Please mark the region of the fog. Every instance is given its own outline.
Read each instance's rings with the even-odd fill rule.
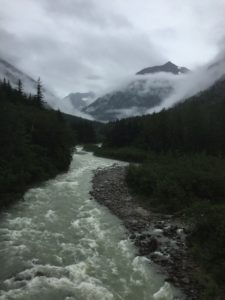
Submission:
[[[161,94],[163,98],[162,102],[159,106],[149,109],[142,107],[135,106],[124,109],[111,109],[106,112],[116,114],[118,119],[134,116],[149,114],[160,111],[171,107],[178,103],[183,101],[207,89],[224,76],[225,76],[225,58],[224,51],[221,51],[214,59],[207,64],[190,71],[189,73],[177,75],[166,73],[158,73],[145,75],[119,76],[113,78],[108,86],[104,88],[98,96],[100,97],[112,93],[119,91],[126,92],[126,91],[130,92],[132,88],[139,96],[151,94],[155,92]],[[66,112],[73,111],[74,114],[87,118],[89,116],[74,110],[74,109],[71,105],[66,108]],[[163,95],[165,94],[170,96],[164,97]],[[65,110],[65,107],[61,108]],[[65,106],[65,103],[62,105]]]
[[[164,63],[169,60],[193,70],[191,74],[177,78],[173,76],[167,79],[172,82],[174,89],[174,94],[164,102],[165,107],[169,107],[178,101],[209,86],[220,75],[215,71],[207,71],[205,66],[209,64],[220,53],[224,46],[225,24],[225,0],[207,0],[203,1],[189,0],[159,0],[155,1],[139,0],[115,0],[111,1],[99,0],[19,0],[0,0],[0,57],[36,80],[40,76],[44,86],[55,95],[56,103],[50,102],[65,111],[75,113],[69,105],[57,102],[72,92],[84,92],[91,91],[100,96],[108,92],[120,89],[136,79],[134,74],[143,68]],[[150,77],[148,83],[156,84]]]
[[[162,104],[154,108],[147,111],[147,113],[158,112],[164,108],[168,108],[174,106],[175,104],[180,102],[207,89],[224,76],[225,76],[225,58],[224,51],[220,51],[222,52],[211,62],[202,67],[198,68],[195,70],[189,73],[177,76],[168,76],[167,78],[170,82],[173,88],[172,94],[162,102]],[[151,80],[147,83],[151,86],[154,85],[154,81]]]
[[[192,69],[209,62],[221,50],[221,39],[224,35],[225,21],[224,15],[225,7],[225,0],[207,0],[203,1],[189,0],[159,0],[155,1],[139,0],[115,0],[111,1],[99,0],[0,0],[0,57],[8,61],[36,80],[40,76],[44,84],[61,99],[72,92],[83,92],[92,91],[98,94],[103,94],[104,90],[110,89],[116,78],[122,78],[131,76],[141,69],[150,66],[164,63],[169,60]]]

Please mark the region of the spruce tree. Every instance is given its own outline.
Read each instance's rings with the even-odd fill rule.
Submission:
[[[6,87],[7,86],[7,82],[5,77],[4,76],[3,82],[3,86]]]
[[[17,89],[19,93],[19,95],[23,95],[23,85],[21,80],[19,78],[18,82]]]
[[[44,106],[43,105],[43,93],[42,89],[43,91],[41,80],[42,79],[38,78],[37,85],[37,93],[35,99],[36,97],[37,105],[40,107]]]

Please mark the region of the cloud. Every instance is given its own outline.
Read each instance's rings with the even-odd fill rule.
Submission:
[[[147,113],[159,112],[161,110],[165,108],[169,108],[180,102],[185,100],[203,91],[212,86],[215,82],[219,80],[225,76],[225,51],[221,49],[221,51],[215,59],[208,64],[204,66],[199,68],[193,72],[192,72],[178,76],[176,76],[165,74],[162,76],[166,76],[172,87],[172,94],[168,97],[158,106],[154,108],[147,111]],[[152,79],[151,81],[147,81],[146,85],[153,87],[155,82]]]
[[[74,23],[78,22],[85,23],[89,26],[91,25],[97,27],[101,29],[114,28],[118,29],[123,28],[127,28],[132,27],[132,23],[129,22],[128,19],[117,11],[116,13],[110,10],[110,5],[105,6],[105,1],[99,0],[65,0],[63,1],[59,0],[51,1],[41,0],[43,6],[46,10],[47,14],[56,17],[68,19],[68,15]]]
[[[68,114],[75,115],[75,116],[83,118],[83,119],[94,120],[94,118],[89,115],[84,113],[79,110],[75,109],[73,105],[68,101],[58,100],[56,106],[57,104],[57,109],[58,109],[63,112]]]
[[[118,90],[126,93],[126,89],[130,94],[133,90],[134,95],[149,97],[149,101],[151,100],[151,96],[155,94],[164,100],[157,106],[150,109],[138,106],[134,106],[127,109],[117,109],[109,110],[106,112],[116,114],[118,118],[123,118],[140,115],[148,114],[172,107],[178,103],[187,100],[193,96],[198,94],[210,87],[217,81],[225,78],[225,46],[218,55],[214,59],[204,66],[200,67],[193,71],[184,74],[176,75],[169,73],[157,73],[138,76],[132,76],[123,80],[118,85]]]
[[[224,33],[225,23],[224,15],[225,7],[225,0],[206,0],[202,2],[194,0],[160,0],[154,1],[138,0],[115,0],[111,1],[99,0],[19,0],[0,0],[1,9],[0,14],[0,55],[36,79],[40,76],[45,85],[49,87],[57,94],[62,97],[71,92],[85,92],[91,90],[99,94],[103,93],[119,85],[142,68],[163,63],[167,60],[171,60],[178,64],[194,68],[211,60],[218,52],[221,47],[221,38]]]

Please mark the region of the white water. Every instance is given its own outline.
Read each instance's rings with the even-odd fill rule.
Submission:
[[[91,200],[89,194],[93,172],[97,167],[108,167],[116,162],[112,160],[97,158],[91,154],[79,152],[75,154],[69,172],[56,178],[37,188],[29,190],[22,201],[5,213],[0,216],[0,300],[50,300],[126,300],[170,300],[175,299],[175,292],[168,284],[164,284],[163,278],[151,264],[145,258],[137,257],[135,248],[127,237],[125,230],[120,221],[105,208],[99,205],[95,200]]]

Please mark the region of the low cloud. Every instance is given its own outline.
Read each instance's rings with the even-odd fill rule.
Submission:
[[[178,64],[193,68],[207,62],[216,55],[221,46],[221,37],[224,32],[225,21],[224,16],[225,4],[223,0],[207,0],[201,3],[194,0],[160,0],[156,1],[116,0],[112,1],[98,0],[19,0],[0,0],[1,9],[0,14],[0,56],[30,75],[35,79],[41,77],[46,86],[62,98],[71,92],[85,92],[91,90],[100,94],[116,85],[115,82],[136,73],[139,69],[171,60]]]
[[[183,75],[177,76],[168,77],[168,80],[170,80],[173,91],[171,95],[163,101],[161,105],[149,110],[147,113],[157,112],[165,108],[171,107],[178,103],[195,95],[207,89],[211,86],[217,81],[225,77],[225,51],[221,51],[219,55],[211,62],[205,66],[201,67],[194,71]]]
[[[208,64],[195,70],[185,74],[176,75],[169,73],[159,73],[137,76],[132,76],[121,79],[121,77],[119,84],[117,80],[117,88],[114,87],[111,92],[119,91],[131,93],[133,88],[134,95],[143,96],[149,96],[149,102],[151,99],[152,95],[157,94],[163,101],[156,107],[149,109],[142,107],[138,107],[136,106],[125,109],[116,109],[107,111],[108,113],[112,113],[117,116],[118,119],[134,116],[149,114],[160,111],[171,107],[178,103],[198,94],[212,86],[217,81],[225,77],[225,51],[221,49],[221,52]]]
[[[22,0],[18,1],[8,0],[0,0],[1,7],[0,18],[0,54],[2,58],[7,60],[36,79],[40,76],[45,85],[62,98],[71,92],[85,92],[91,90],[98,93],[109,86],[115,76],[128,76],[146,64],[154,64],[164,61],[163,56],[151,41],[148,33],[135,27],[123,11],[119,12],[117,8],[107,4],[101,0],[58,0],[54,1],[46,0]]]

